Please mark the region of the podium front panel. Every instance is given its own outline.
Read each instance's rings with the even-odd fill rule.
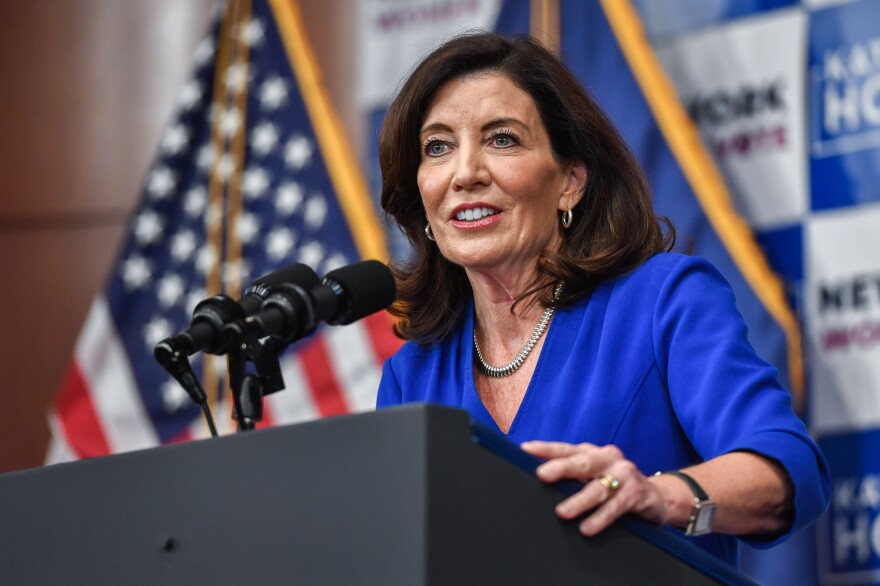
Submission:
[[[714,584],[723,582],[618,526],[592,539],[578,535],[575,523],[559,521],[552,509],[565,496],[478,443],[466,413],[436,406],[416,405],[358,415],[340,417],[0,475],[0,578],[8,584],[426,584]]]

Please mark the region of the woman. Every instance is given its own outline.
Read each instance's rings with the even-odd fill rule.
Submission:
[[[531,39],[508,40],[492,33],[461,36],[436,49],[415,69],[388,111],[380,138],[383,208],[401,227],[415,251],[409,265],[398,268],[397,334],[410,341],[385,364],[377,406],[425,400],[467,409],[475,419],[494,425],[529,452],[546,459],[537,474],[546,483],[572,477],[585,483],[583,490],[558,505],[557,515],[573,520],[596,508],[578,524],[584,535],[596,535],[625,512],[700,535],[697,543],[732,563],[736,562],[735,534],[761,546],[776,543],[816,519],[827,503],[829,480],[823,457],[791,410],[789,394],[777,383],[774,369],[755,356],[729,286],[707,261],[668,252],[674,239],[671,228],[666,236],[652,210],[648,188],[640,168],[611,123],[568,71],[552,54]]]

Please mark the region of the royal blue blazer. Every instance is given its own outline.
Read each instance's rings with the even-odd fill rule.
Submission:
[[[615,445],[645,474],[686,467],[733,451],[752,451],[777,461],[788,473],[794,487],[794,524],[788,532],[771,540],[743,539],[756,547],[769,547],[816,520],[827,506],[831,479],[826,461],[792,408],[790,393],[779,384],[776,369],[760,359],[747,339],[747,327],[736,306],[733,290],[707,260],[673,253],[658,254],[631,273],[601,285],[589,297],[554,315],[527,391],[507,435],[513,441],[542,440]],[[474,419],[498,429],[475,390],[473,343],[474,311],[472,302],[459,327],[442,341],[423,346],[409,341],[385,363],[377,400],[377,408],[413,402],[429,402],[466,409]],[[737,564],[737,546],[733,536],[713,534],[693,539],[696,543],[730,563]]]

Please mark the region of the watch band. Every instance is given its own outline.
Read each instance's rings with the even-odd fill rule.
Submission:
[[[686,473],[678,471],[666,471],[661,473],[678,477],[688,485],[695,497],[701,500],[706,500],[710,498],[696,481]]]
[[[715,509],[715,504],[711,498],[691,476],[683,472],[677,471],[661,471],[656,474],[672,475],[679,478],[687,484],[694,496],[694,502],[690,517],[685,531],[685,535],[692,536],[697,536],[706,534],[711,532]]]

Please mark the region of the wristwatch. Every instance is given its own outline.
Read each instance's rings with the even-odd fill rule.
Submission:
[[[697,536],[707,534],[712,531],[712,524],[715,512],[716,505],[697,482],[691,476],[679,471],[660,471],[656,475],[666,474],[676,476],[686,483],[691,490],[694,496],[694,502],[690,517],[685,531],[685,535],[690,536]]]

